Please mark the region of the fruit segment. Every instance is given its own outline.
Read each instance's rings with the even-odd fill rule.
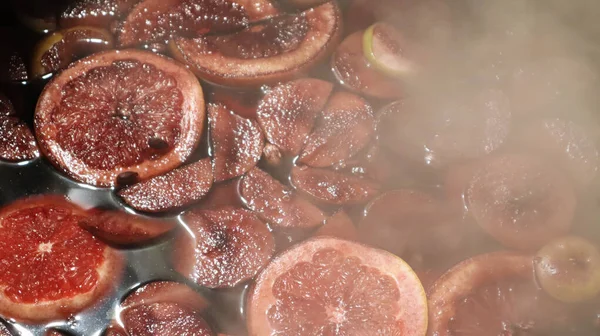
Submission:
[[[186,166],[178,168],[167,173],[119,190],[118,194],[126,204],[136,210],[144,212],[161,212],[178,209],[196,202],[202,199],[209,191],[213,183],[213,174],[210,159],[206,158]]]
[[[216,288],[233,287],[255,276],[269,261],[274,252],[275,244],[273,236],[266,225],[253,213],[247,210],[232,208],[223,208],[212,210],[193,210],[184,214],[182,219],[191,233],[183,232],[176,238],[175,249],[172,256],[172,261],[175,270],[202,286],[210,288]]]

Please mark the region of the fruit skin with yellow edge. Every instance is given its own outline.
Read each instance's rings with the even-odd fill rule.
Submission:
[[[393,77],[402,77],[413,74],[416,70],[413,62],[406,58],[405,49],[405,42],[399,31],[389,24],[381,22],[377,22],[365,30],[363,34],[363,49],[364,55],[370,64],[376,69],[384,74]]]
[[[549,295],[560,301],[571,303],[584,301],[592,299],[600,293],[600,252],[596,246],[587,240],[576,236],[567,236],[556,239],[540,249],[534,260],[535,271],[538,283]]]

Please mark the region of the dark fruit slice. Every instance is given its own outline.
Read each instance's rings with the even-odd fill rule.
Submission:
[[[136,210],[144,212],[160,212],[177,209],[191,204],[196,202],[203,198],[209,191],[213,182],[213,174],[210,159],[206,158],[186,166],[178,168],[167,173],[125,188],[119,191],[118,194],[124,201],[128,205]]]
[[[99,186],[114,186],[118,175],[124,172],[136,172],[141,180],[162,174],[178,166],[185,161],[199,142],[202,131],[205,110],[202,89],[198,81],[192,73],[172,60],[147,52],[131,50],[122,50],[95,54],[81,60],[59,74],[46,86],[39,99],[35,116],[36,134],[43,152],[53,164],[79,181]]]
[[[358,233],[353,223],[351,218],[342,210],[338,210],[335,214],[325,220],[324,224],[315,232],[314,236],[329,236],[354,241],[358,241]]]
[[[132,46],[156,42],[166,43],[174,36],[186,36],[195,37],[209,33],[234,31],[246,27],[249,23],[265,19],[279,13],[269,0],[144,0],[133,8],[125,20],[120,30],[119,41],[120,46]]]
[[[79,225],[100,239],[110,244],[121,245],[125,246],[132,245],[142,245],[153,241],[171,231],[176,225],[174,222],[145,218],[119,211],[94,211],[86,218],[80,221]]]
[[[407,45],[406,40],[401,36],[400,32],[390,25],[382,22],[378,22],[365,30],[363,37],[363,52],[369,63],[375,67],[384,74],[398,77],[409,76],[416,71],[415,65],[412,60],[414,56],[406,53],[412,47]]]
[[[265,220],[275,227],[282,229],[300,229],[313,228],[322,223],[325,218],[322,212],[316,207],[310,203],[292,194],[292,190],[286,187],[267,173],[258,168],[254,168],[242,178],[240,186],[240,194],[244,202],[248,208],[254,211]]]
[[[334,74],[341,84],[353,91],[372,97],[382,99],[393,99],[398,98],[404,95],[404,91],[399,81],[383,74],[371,67],[364,55],[363,48],[363,38],[364,32],[360,31],[348,36],[339,46],[333,55],[332,60],[332,67]]]
[[[213,158],[213,164],[215,181],[218,182],[234,178],[242,175],[254,167],[259,160],[262,154],[264,143],[263,135],[258,122],[249,119],[245,119],[236,115],[222,104],[208,104],[208,111],[210,126],[210,134]]]
[[[39,152],[35,138],[28,125],[17,117],[11,116],[4,116],[0,115],[0,159],[14,162],[31,160],[39,156]]]
[[[546,163],[530,157],[514,155],[506,155],[491,158],[476,171],[465,194],[466,205],[471,216],[487,233],[506,246],[523,250],[535,250],[551,240],[567,233],[571,229],[576,203],[576,196],[573,188],[565,176]]]
[[[263,95],[262,90],[235,90],[223,87],[213,87],[210,93],[208,100],[211,103],[221,104],[225,106],[236,114],[244,118],[251,119],[257,119],[257,110],[259,102]]]
[[[300,152],[308,136],[312,130],[317,117],[326,104],[333,87],[331,83],[316,79],[307,78],[293,81],[277,86],[266,94],[259,105],[257,114],[258,120],[264,131],[268,141],[281,149],[285,154],[296,155]]]
[[[585,239],[573,236],[559,238],[546,245],[537,253],[534,264],[538,282],[547,293],[558,300],[569,303],[590,300],[596,297],[600,292],[600,252],[596,246]]]
[[[555,302],[550,300],[535,284],[533,273],[533,257],[507,252],[496,252],[477,256],[458,264],[441,276],[433,285],[429,291],[429,335],[441,336],[510,335],[548,335],[554,323],[560,320],[559,316],[563,315],[567,312]]]
[[[130,11],[133,6],[141,0],[75,0],[70,3],[68,7],[61,12],[59,18],[59,26],[63,28],[69,28],[77,26],[92,26],[102,28],[109,28],[120,18]]]
[[[546,157],[552,162],[557,164],[569,174],[576,185],[582,188],[588,187],[592,181],[596,178],[600,164],[600,156],[597,144],[592,131],[574,122],[567,120],[554,118],[552,119],[543,119],[532,122],[523,127],[515,140],[519,149],[525,149],[537,155],[541,155]]]
[[[4,265],[0,277],[0,312],[3,316],[26,322],[39,322],[65,318],[72,314],[76,314],[97,301],[111,289],[120,272],[121,260],[116,251],[107,246],[79,227],[78,222],[87,216],[86,211],[58,196],[39,196],[16,201],[0,210],[0,264]]]
[[[457,220],[441,201],[426,193],[408,189],[402,189],[388,192],[373,200],[365,209],[364,216],[358,225],[361,240],[374,246],[385,249],[397,255],[402,256],[418,258],[429,256],[437,259],[436,262],[441,261],[446,255],[460,247],[464,237],[463,228],[459,225]]]
[[[378,127],[381,143],[403,157],[413,161],[435,166],[442,166],[463,160],[481,157],[498,149],[505,141],[508,135],[511,122],[511,110],[507,98],[502,92],[494,90],[483,90],[467,96],[459,93],[448,95],[449,99],[426,99],[395,102],[384,108],[378,123]]]
[[[191,233],[183,232],[176,238],[175,249],[172,255],[172,262],[176,271],[202,286],[210,288],[220,288],[233,287],[252,278],[270,261],[275,249],[275,244],[273,236],[266,224],[250,211],[242,209],[228,208],[211,210],[196,210],[188,212],[182,218]]]
[[[108,31],[99,28],[86,26],[81,26],[57,31],[47,36],[40,41],[35,48],[31,69],[30,69],[32,77],[40,77],[64,69],[76,59],[98,52],[113,48],[113,37]]]
[[[121,310],[125,310],[142,305],[150,305],[158,303],[175,303],[192,311],[201,312],[208,308],[209,302],[200,294],[184,284],[172,281],[154,281],[139,287],[134,291],[128,295],[120,305]]]
[[[322,113],[322,118],[309,138],[299,158],[299,162],[315,167],[327,167],[355,155],[369,143],[374,132],[374,120],[371,106],[363,99],[353,94],[345,92],[334,93]]]
[[[309,240],[294,246],[276,258],[259,276],[247,299],[247,325],[250,336],[273,335],[391,335],[424,336],[427,329],[427,300],[422,286],[417,276],[405,262],[389,253],[359,244],[334,238],[321,237]]]
[[[277,17],[229,35],[205,36],[192,39],[186,38],[175,38],[169,47],[175,58],[189,65],[196,74],[204,80],[221,85],[234,86],[258,86],[268,83],[275,83],[290,79],[304,72],[327,57],[336,44],[341,34],[341,18],[336,2],[330,2],[297,15],[285,15]]]
[[[348,204],[357,204],[365,202],[377,195],[380,189],[379,185],[373,181],[353,175],[320,168],[313,168],[305,166],[296,166],[292,169],[290,179],[293,186],[298,190],[322,202],[339,205]]]
[[[214,335],[208,324],[198,313],[184,307],[175,303],[168,302],[143,305],[139,305],[128,309],[122,312],[122,320],[129,335],[144,336],[175,335],[198,336],[209,336]]]

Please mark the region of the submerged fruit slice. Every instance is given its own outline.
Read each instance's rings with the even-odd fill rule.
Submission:
[[[119,41],[120,46],[133,46],[157,42],[166,44],[173,36],[184,36],[195,37],[209,33],[220,33],[234,31],[246,27],[249,23],[265,19],[279,13],[269,0],[143,0],[133,8],[125,20],[120,30]]]
[[[410,75],[416,71],[415,66],[407,54],[406,46],[406,41],[402,37],[400,33],[392,26],[382,22],[378,22],[365,30],[363,37],[363,48],[364,54],[370,64],[374,66],[384,74],[400,77]]]
[[[147,52],[131,50],[122,50],[95,54],[81,60],[59,74],[46,86],[39,99],[35,116],[36,134],[43,152],[53,164],[78,181],[99,186],[114,186],[118,175],[124,172],[134,172],[143,180],[166,172],[178,166],[186,160],[199,141],[201,136],[205,110],[202,89],[198,81],[192,73],[172,60]]]
[[[299,158],[299,162],[315,167],[327,167],[353,156],[365,147],[370,141],[374,132],[374,121],[372,109],[368,102],[356,95],[345,92],[337,92],[332,95],[322,114],[322,118],[309,138]]]
[[[302,229],[313,228],[322,223],[325,218],[323,214],[317,207],[293,194],[291,190],[272,177],[267,173],[258,168],[254,168],[242,178],[240,186],[240,194],[244,202],[248,208],[254,211],[265,220],[277,228],[284,229]]]
[[[111,289],[120,272],[121,262],[116,252],[79,227],[78,222],[87,216],[86,211],[58,196],[39,196],[16,201],[0,210],[0,262],[3,266],[3,271],[0,275],[0,312],[3,316],[26,322],[39,322],[65,318],[71,314],[75,314],[94,303]]]
[[[135,4],[141,0],[74,0],[60,13],[58,25],[63,28],[69,28],[77,26],[91,26],[103,28],[111,28],[112,24],[131,10]]]
[[[188,65],[201,79],[221,85],[238,86],[256,86],[288,80],[305,71],[325,58],[336,44],[341,32],[341,18],[336,2],[330,2],[296,15],[283,15],[255,25],[238,32],[227,35],[205,36],[194,38],[175,38],[170,45],[174,57]]]
[[[144,218],[138,215],[133,215],[119,211],[94,211],[87,217],[79,222],[80,226],[107,243],[126,246],[131,245],[142,245],[153,241],[171,231],[177,225],[173,222]]]
[[[466,205],[471,216],[487,233],[506,246],[523,250],[535,250],[551,240],[567,233],[571,229],[576,203],[576,196],[572,186],[564,175],[547,164],[530,157],[515,155],[504,155],[490,158],[476,170],[465,194]]]
[[[210,159],[207,158],[183,167],[178,168],[167,173],[133,185],[118,191],[118,195],[123,199],[126,204],[136,210],[144,212],[160,212],[177,209],[191,204],[200,200],[209,192],[213,182],[213,174]]]
[[[275,249],[275,244],[273,236],[268,227],[253,213],[247,210],[231,208],[224,208],[212,210],[195,210],[185,213],[182,219],[192,234],[183,231],[176,240],[175,249],[172,255],[172,262],[176,271],[202,286],[210,288],[216,288],[233,287],[253,277],[270,261]]]
[[[250,336],[273,335],[412,335],[424,336],[427,329],[427,300],[422,286],[416,274],[404,261],[386,252],[340,239],[323,237],[309,240],[294,246],[276,258],[259,276],[247,299],[247,324]]]
[[[429,335],[442,336],[521,335],[547,335],[560,316],[566,313],[557,303],[551,300],[536,286],[533,277],[533,257],[507,252],[497,252],[477,256],[458,264],[441,276],[432,286],[428,293],[429,303]]]
[[[259,160],[262,154],[264,143],[263,135],[258,122],[237,116],[234,112],[229,110],[223,104],[208,104],[208,111],[210,126],[210,135],[213,154],[213,164],[215,179],[216,183],[222,181],[237,177],[242,175],[254,167]]]
[[[182,283],[171,281],[154,281],[139,287],[127,296],[124,301],[120,304],[120,308],[124,310],[141,305],[146,305],[169,302],[174,303],[191,310],[198,312],[202,312],[208,307],[209,303],[203,296],[186,285]]]
[[[558,300],[565,302],[577,302],[594,299],[600,292],[600,252],[596,246],[585,239],[573,236],[559,238],[547,244],[537,253],[534,264],[538,282],[547,293]]]
[[[297,155],[301,150],[309,134],[312,130],[317,117],[327,102],[333,88],[331,83],[316,79],[307,78],[293,81],[277,86],[266,94],[258,105],[257,118],[264,131],[268,141],[286,154],[291,155]]]
[[[345,173],[319,168],[313,168],[305,166],[296,166],[292,169],[290,179],[293,186],[298,190],[322,202],[339,205],[346,204],[357,204],[365,202],[374,197],[380,191],[380,186],[376,183],[367,179]]]
[[[40,41],[35,48],[34,55],[32,60],[31,73],[33,77],[40,77],[63,69],[77,59],[95,53],[113,48],[113,37],[108,31],[99,28],[86,26],[80,26],[57,31],[47,36]]]
[[[315,232],[314,236],[329,236],[354,241],[358,241],[358,233],[351,219],[344,210],[338,210],[335,214],[325,220],[324,224]]]

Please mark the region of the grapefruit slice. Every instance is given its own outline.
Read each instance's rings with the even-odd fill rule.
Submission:
[[[166,43],[174,36],[189,36],[194,37],[208,33],[219,33],[234,31],[246,27],[249,23],[266,19],[277,14],[278,11],[269,0],[143,0],[130,11],[120,29],[119,42],[120,46],[132,46],[153,43]]]
[[[356,228],[352,220],[344,210],[339,210],[330,217],[326,219],[322,226],[315,232],[314,236],[330,236],[352,241],[358,241],[359,236]]]
[[[222,104],[209,104],[208,109],[214,173],[216,182],[222,181],[234,178],[242,175],[254,167],[261,157],[264,145],[264,138],[258,122],[238,116],[233,111],[229,110]]]
[[[154,177],[150,179],[119,190],[118,194],[126,204],[136,210],[144,212],[162,212],[177,209],[189,205],[202,199],[209,191],[213,183],[213,174],[210,159],[206,158],[186,166],[178,168],[163,175]]]
[[[340,12],[337,3],[333,1],[295,15],[283,15],[257,24],[238,32],[226,35],[206,36],[194,38],[175,38],[169,46],[175,58],[185,63],[202,79],[216,84],[230,86],[258,86],[268,83],[275,83],[288,80],[304,72],[327,57],[341,35],[341,23]]]
[[[78,222],[87,216],[86,211],[58,196],[39,196],[16,201],[0,210],[0,262],[3,266],[3,271],[0,275],[0,314],[19,321],[38,322],[60,319],[79,312],[97,301],[111,289],[120,273],[121,260],[117,252],[107,246],[79,227]]]
[[[223,208],[211,210],[195,210],[185,213],[182,218],[191,233],[183,232],[177,237],[173,254],[171,259],[176,271],[202,286],[210,288],[219,288],[234,287],[254,277],[270,260],[275,250],[275,243],[274,238],[268,227],[253,213],[244,209]]]
[[[61,28],[70,28],[78,26],[90,26],[102,28],[109,28],[116,23],[117,20],[121,18],[132,9],[134,5],[141,0],[76,0],[70,2],[68,6],[60,13],[58,23]]]
[[[98,186],[114,186],[118,175],[124,172],[136,172],[141,180],[165,173],[184,162],[199,142],[203,126],[205,111],[202,89],[198,81],[192,73],[172,60],[147,52],[131,50],[122,50],[94,54],[75,63],[55,77],[44,89],[39,99],[35,115],[35,130],[41,149],[51,163],[78,181]]]
[[[399,77],[411,75],[416,71],[416,67],[412,60],[414,56],[407,54],[407,42],[400,32],[391,25],[381,22],[377,22],[365,30],[363,37],[363,52],[369,63],[375,67],[384,74]],[[415,47],[409,46],[408,50]]]
[[[425,335],[427,328],[427,300],[422,286],[417,276],[405,262],[389,253],[359,244],[334,238],[321,237],[312,239],[296,245],[280,255],[264,269],[257,279],[247,298],[247,325],[250,336],[277,335]]]
[[[485,231],[505,246],[522,250],[536,250],[551,240],[568,233],[572,225],[576,204],[576,196],[573,187],[563,174],[547,164],[532,157],[516,155],[504,155],[490,158],[478,168],[471,179],[464,197],[469,214]]]

